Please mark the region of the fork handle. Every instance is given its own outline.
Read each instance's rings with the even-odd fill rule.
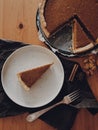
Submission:
[[[43,109],[39,111],[28,115],[26,119],[29,123],[30,122],[34,121],[40,117],[42,115],[53,108],[63,103],[62,101],[59,102],[47,108]]]

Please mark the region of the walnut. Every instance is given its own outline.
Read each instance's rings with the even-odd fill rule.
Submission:
[[[85,62],[84,69],[88,70],[89,69],[89,65],[90,64],[86,63]]]
[[[98,64],[98,59],[97,61],[94,55],[89,55],[91,56],[86,57],[83,62],[84,63],[83,67],[86,72],[87,75],[90,76],[94,74],[94,72],[97,68]]]

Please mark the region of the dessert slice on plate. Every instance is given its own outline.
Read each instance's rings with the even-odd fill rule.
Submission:
[[[30,89],[35,82],[48,70],[53,63],[49,63],[51,64],[46,64],[35,68],[20,72],[17,74],[18,78],[19,81],[24,89],[28,91],[29,89],[30,91]]]

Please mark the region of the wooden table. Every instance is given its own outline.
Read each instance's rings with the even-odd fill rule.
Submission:
[[[39,5],[40,0],[0,0],[0,38],[5,39],[13,40],[17,41],[21,41],[27,43],[41,45],[45,46],[44,45],[44,43],[40,42],[38,38],[37,30],[36,25],[36,12],[38,8],[38,3]],[[39,119],[38,118],[35,122],[29,123],[25,120],[27,113],[20,115],[19,116],[3,118],[0,119],[0,130],[21,130],[19,129],[26,130],[55,130],[55,129]],[[98,114],[97,114],[94,116],[89,113],[86,109],[81,109],[77,116],[77,117],[73,126],[72,130],[98,130]]]

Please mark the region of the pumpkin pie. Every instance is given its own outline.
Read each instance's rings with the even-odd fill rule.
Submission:
[[[73,24],[72,45],[72,51],[75,53],[80,53],[88,50],[92,48],[97,44],[98,44],[98,7],[98,2],[95,0],[72,0],[42,0],[39,7],[39,12],[41,27],[43,31],[47,38],[51,37],[51,36],[65,24],[67,24],[71,22]],[[79,23],[81,25],[78,25]],[[78,24],[77,23],[78,21]]]
[[[29,89],[30,91],[30,89],[35,82],[47,71],[52,64],[53,63],[49,64],[48,64],[40,66],[35,68],[20,72],[17,74],[18,78],[18,79],[20,83],[23,87],[24,89],[28,91]]]

